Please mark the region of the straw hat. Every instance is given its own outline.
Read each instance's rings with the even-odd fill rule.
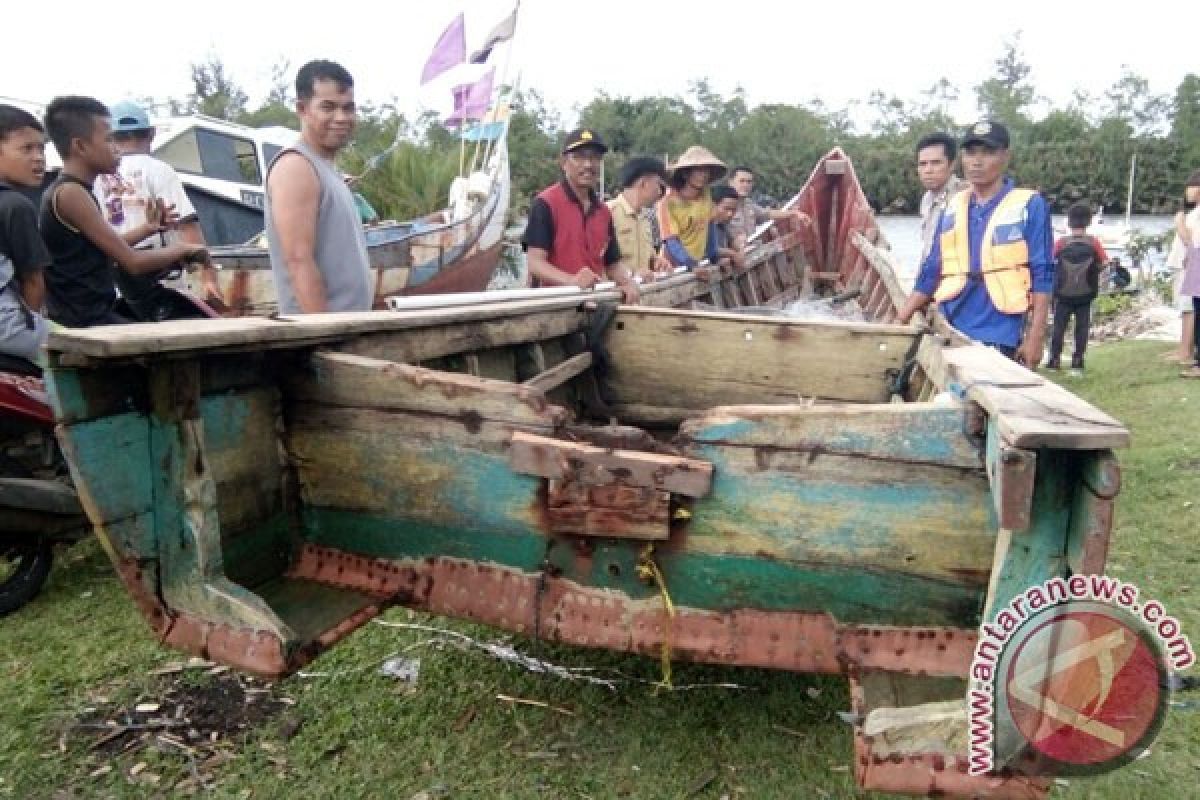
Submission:
[[[711,180],[714,182],[723,178],[727,171],[726,165],[710,151],[703,146],[696,145],[689,147],[670,167],[668,171],[672,174],[681,169],[695,168],[700,167],[710,170]]]

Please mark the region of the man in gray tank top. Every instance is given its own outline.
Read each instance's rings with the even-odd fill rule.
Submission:
[[[278,154],[267,169],[265,216],[269,252],[280,312],[284,314],[371,310],[373,302],[373,285],[363,231],[354,199],[333,159],[349,142],[355,129],[356,115],[352,76],[337,63],[322,60],[306,63],[296,77],[297,107],[302,129],[298,142]]]

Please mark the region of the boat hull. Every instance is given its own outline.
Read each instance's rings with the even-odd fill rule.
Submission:
[[[403,312],[185,322],[54,334],[49,377],[66,453],[84,505],[129,591],[160,640],[175,647],[270,677],[293,672],[389,606],[397,604],[484,623],[540,639],[697,662],[847,674],[859,715],[944,693],[961,698],[980,623],[1034,582],[1103,569],[1120,472],[1111,451],[1128,443],[1125,428],[1077,398],[929,320],[924,327],[891,324],[903,295],[848,162],[835,151],[793,202],[812,222],[769,232],[744,269],[702,281],[687,273],[644,287],[645,307],[616,307],[616,292],[550,291],[463,305],[428,297]],[[998,797],[1038,796],[1046,781],[1014,775],[966,776],[966,756],[953,750],[903,752],[869,736],[855,727],[857,779],[866,787]],[[769,313],[792,298],[818,299],[854,290],[865,321],[787,319]],[[730,313],[751,304],[761,313]]]

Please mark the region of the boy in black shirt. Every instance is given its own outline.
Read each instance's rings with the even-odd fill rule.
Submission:
[[[128,241],[140,241],[166,229],[171,221],[169,210],[161,207],[144,225],[122,237],[108,224],[91,190],[98,174],[114,174],[119,162],[111,140],[111,122],[107,108],[94,98],[72,96],[55,98],[45,110],[46,131],[64,163],[61,174],[43,195],[40,220],[42,235],[54,261],[47,272],[47,307],[52,320],[75,328],[132,321],[116,312],[115,269],[137,276],[163,271],[180,262],[203,260],[208,256],[204,246],[180,242],[152,250],[133,250]]]
[[[48,329],[46,320],[41,313],[44,303],[45,288],[43,271],[51,264],[51,258],[39,234],[35,206],[18,190],[40,187],[45,169],[45,136],[41,125],[33,115],[15,106],[0,104],[0,353],[32,361],[40,360]]]

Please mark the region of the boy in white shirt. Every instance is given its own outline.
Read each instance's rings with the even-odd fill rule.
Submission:
[[[106,219],[134,249],[156,249],[176,241],[199,245],[206,244],[197,215],[174,168],[151,155],[151,146],[156,132],[143,108],[129,101],[111,106],[114,146],[121,155],[117,174],[98,176],[93,191]],[[156,218],[164,212],[176,219],[170,231],[153,235],[140,241],[128,241],[127,235],[147,222],[148,216]],[[127,301],[136,307],[141,296],[151,293],[158,280],[152,276],[131,279],[125,275],[119,286]],[[198,274],[205,299],[220,301],[221,297],[214,268],[208,263],[199,269]]]

